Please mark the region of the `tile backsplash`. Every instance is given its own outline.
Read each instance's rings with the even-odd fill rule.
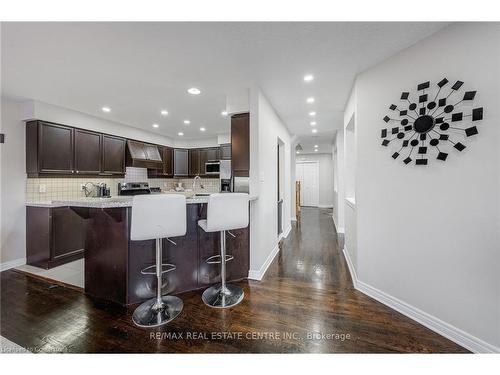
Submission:
[[[152,179],[147,179],[147,172],[145,176],[143,171],[136,171],[143,168],[135,168],[130,175],[127,167],[127,173],[125,178],[31,178],[27,178],[26,187],[26,198],[27,202],[43,202],[47,201],[72,199],[85,197],[82,185],[91,182],[95,184],[106,183],[110,189],[112,196],[116,196],[118,191],[118,183],[126,181],[131,182],[142,182],[147,181],[151,187],[159,187],[163,190],[173,190],[177,183],[183,183],[185,189],[192,189],[193,178],[185,179],[179,179],[175,178],[163,179],[158,178]],[[196,185],[197,192],[200,190],[200,181],[203,187],[203,191],[209,193],[220,192],[220,183],[219,179],[209,178],[202,178]],[[134,180],[132,176],[137,176],[142,180]]]

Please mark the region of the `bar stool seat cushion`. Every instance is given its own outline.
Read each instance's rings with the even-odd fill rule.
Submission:
[[[131,240],[146,240],[182,236],[186,234],[186,199],[184,195],[176,194],[156,194],[154,195],[138,195],[133,197],[131,223],[131,232],[130,236]]]
[[[205,232],[215,232],[238,229],[247,227],[249,222],[249,209],[248,205],[249,201],[249,194],[243,193],[218,193],[209,195],[207,211],[207,220],[198,220],[198,224]]]
[[[206,232],[208,232],[207,227],[207,220],[205,219],[203,219],[198,221],[198,225]]]

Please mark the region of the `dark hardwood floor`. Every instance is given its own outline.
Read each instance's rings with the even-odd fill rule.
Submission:
[[[225,310],[207,308],[201,301],[201,292],[183,293],[184,309],[181,315],[171,323],[158,329],[143,329],[135,327],[130,319],[132,310],[94,301],[77,290],[54,284],[12,270],[1,272],[1,335],[33,352],[118,352],[297,353],[331,353],[454,352],[468,352],[463,348],[406,317],[355,290],[334,229],[330,210],[303,209],[301,221],[294,223],[290,235],[282,243],[281,250],[261,282],[247,281],[238,283],[245,290],[245,299],[239,306]]]

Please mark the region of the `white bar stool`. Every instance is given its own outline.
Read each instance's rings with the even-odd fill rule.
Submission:
[[[230,255],[226,255],[226,231],[243,228],[247,227],[249,222],[249,195],[245,193],[222,193],[218,194],[211,194],[208,199],[207,216],[207,220],[198,220],[198,225],[206,232],[220,232],[220,255],[212,256],[205,261],[210,264],[221,263],[221,284],[214,285],[204,291],[202,297],[203,302],[210,307],[219,308],[225,308],[234,306],[241,302],[244,297],[244,292],[240,287],[226,283],[226,262],[234,258]]]
[[[186,234],[186,197],[178,194],[161,194],[157,195],[142,195],[134,196],[132,206],[131,229],[130,239],[134,241],[138,241],[156,239],[156,264],[142,269],[141,274],[156,274],[157,280],[157,297],[144,302],[134,311],[132,319],[136,325],[143,327],[155,327],[168,323],[178,316],[183,308],[183,303],[180,298],[173,296],[162,296],[162,274],[176,270],[176,266],[172,264],[162,263],[162,239],[166,238],[175,245],[175,243],[167,238],[171,237],[182,236]]]

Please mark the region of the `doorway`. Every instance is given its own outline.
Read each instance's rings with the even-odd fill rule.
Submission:
[[[284,142],[278,138],[277,147],[277,221],[277,235],[280,236],[283,231],[283,212],[284,190]]]
[[[301,206],[318,207],[319,205],[319,162],[314,162],[305,161],[301,162],[296,162],[296,180],[300,182],[301,187],[300,192],[300,198]]]

